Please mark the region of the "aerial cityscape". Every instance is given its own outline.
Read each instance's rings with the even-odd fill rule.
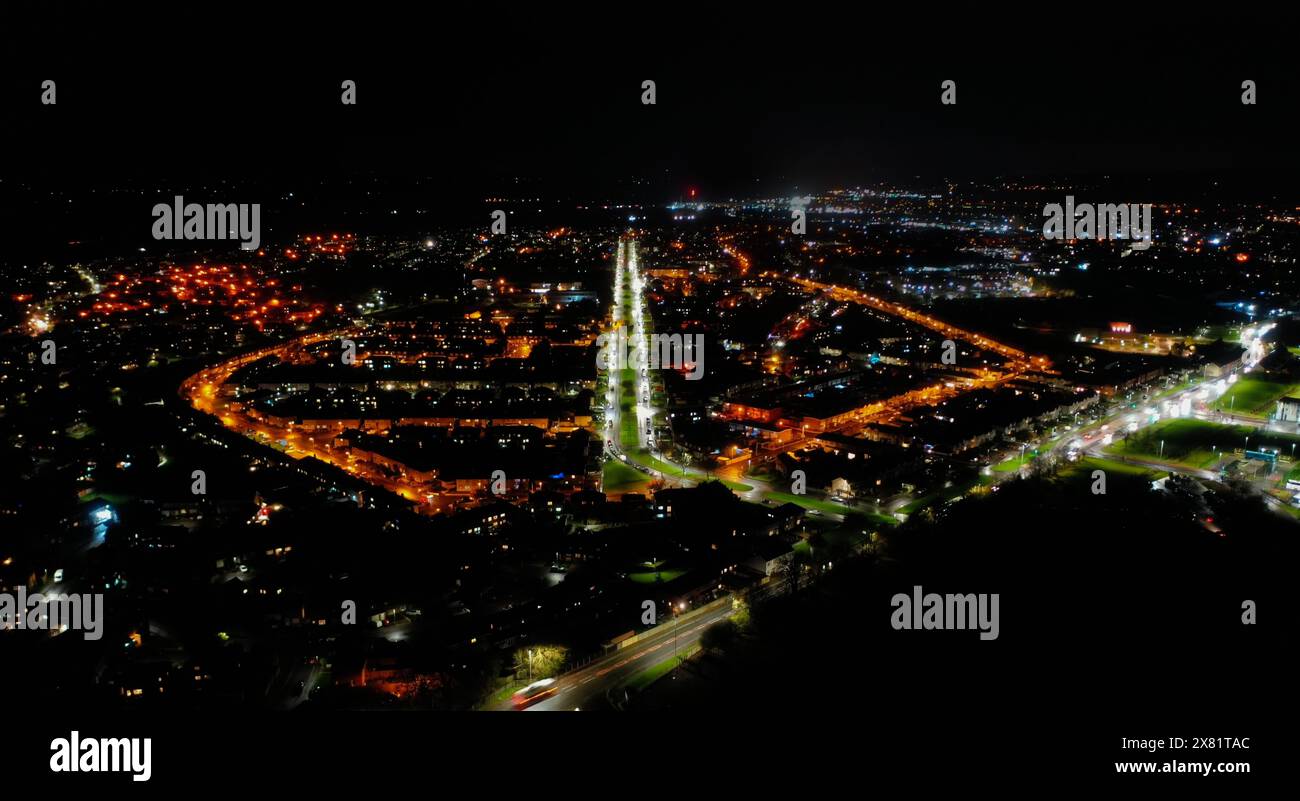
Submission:
[[[913,704],[938,721],[997,719],[1005,702],[1069,729],[1122,709],[1169,716],[1193,704],[1216,722],[1195,731],[1104,727],[1105,747],[1141,760],[1151,735],[1220,737],[1212,773],[1250,772],[1252,719],[1219,716],[1265,709],[1283,686],[1297,630],[1293,577],[1300,539],[1300,214],[1294,152],[1265,107],[1267,74],[1193,85],[1215,120],[1187,131],[1182,98],[1141,108],[1100,110],[1095,131],[1044,99],[1013,126],[993,90],[953,72],[894,84],[860,111],[846,83],[829,76],[800,96],[780,77],[709,89],[702,66],[689,83],[672,74],[596,77],[527,122],[550,77],[517,104],[494,94],[488,76],[454,126],[357,131],[392,117],[396,89],[373,89],[381,112],[355,123],[377,81],[331,72],[282,114],[314,119],[311,138],[272,132],[258,151],[216,148],[201,164],[123,138],[0,168],[11,248],[0,257],[0,420],[8,479],[0,485],[0,645],[7,684],[66,731],[75,714],[427,712],[727,713],[826,708],[871,715]],[[26,83],[20,137],[41,154],[42,103],[69,121],[103,99],[70,74]],[[1116,137],[1131,124],[1160,140],[1138,149]]]

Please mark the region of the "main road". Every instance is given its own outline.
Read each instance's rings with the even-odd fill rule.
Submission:
[[[527,707],[527,711],[578,711],[604,708],[607,694],[625,684],[636,675],[665,661],[686,655],[698,641],[702,632],[710,626],[731,616],[734,612],[734,601],[728,596],[711,603],[695,616],[684,622],[671,619],[648,631],[634,644],[605,655],[582,667],[556,678],[556,692]],[[513,702],[508,699],[493,706],[490,710],[501,711],[513,709]]]
[[[674,462],[657,449],[653,432],[655,419],[666,420],[666,410],[656,404],[648,366],[651,355],[652,320],[647,313],[644,296],[645,280],[642,274],[636,239],[629,237],[619,241],[615,262],[613,327],[610,333],[618,343],[620,331],[627,331],[626,365],[619,361],[616,369],[607,369],[605,451],[610,458],[618,459],[648,475],[689,487],[715,478],[731,482],[734,491],[746,500],[766,503],[768,494],[788,490],[734,470],[720,470],[713,474]],[[629,410],[635,417],[635,437],[623,437],[622,422],[624,399],[622,380],[624,366],[632,368],[633,380]],[[810,497],[816,500],[828,500],[820,490],[812,490]],[[825,513],[830,520],[844,520],[843,514]]]
[[[621,344],[620,332],[626,331],[627,351],[615,365],[607,360],[606,423],[606,453],[645,473],[685,481],[700,481],[699,472],[671,462],[656,450],[653,429],[655,419],[665,411],[654,405],[650,371],[649,323],[644,300],[645,281],[641,274],[636,239],[628,238],[619,241],[615,267],[613,330],[609,333]],[[623,405],[626,400],[635,418],[635,437],[623,438]],[[625,399],[622,381],[624,369],[632,369],[632,399]],[[677,470],[669,472],[654,469],[651,461],[641,458],[639,451],[645,451],[654,459]],[[625,303],[624,292],[629,286],[631,291]]]

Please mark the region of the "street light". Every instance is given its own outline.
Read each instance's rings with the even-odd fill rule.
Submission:
[[[674,656],[675,663],[678,658],[678,651],[677,642],[679,623],[679,613],[684,610],[686,606],[685,602],[681,602],[674,607],[674,632],[673,636]]]

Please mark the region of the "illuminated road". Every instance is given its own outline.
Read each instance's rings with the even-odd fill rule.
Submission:
[[[1170,419],[1171,415],[1159,411],[1174,406],[1187,411],[1171,417],[1221,423],[1232,417],[1210,409],[1200,409],[1197,405],[1214,401],[1216,392],[1222,395],[1222,389],[1216,390],[1213,383],[1207,381],[1172,392],[1162,397],[1139,401],[1140,409],[1133,409],[1120,402],[1114,411],[1095,421],[1059,437],[1036,458],[1049,461],[1066,461],[1068,451],[1076,451],[1078,456],[1122,463],[1216,482],[1220,480],[1218,469],[1195,468],[1150,456],[1108,452],[1104,449],[1117,437],[1126,433],[1135,433],[1163,419]],[[1289,515],[1285,503],[1265,490],[1272,478],[1262,483],[1252,483],[1267,505],[1282,514]],[[1283,427],[1241,417],[1237,424],[1251,425],[1258,430],[1286,432]],[[1025,462],[1018,471],[990,474],[995,483],[1010,480],[1028,471],[1031,462]],[[1006,458],[1014,458],[1020,454],[1013,450]]]
[[[609,370],[607,383],[606,454],[648,475],[672,484],[691,486],[713,479],[722,479],[752,487],[748,490],[732,489],[750,502],[762,502],[769,492],[787,492],[788,486],[778,486],[743,474],[739,467],[708,472],[672,461],[656,447],[652,426],[655,419],[666,419],[666,410],[654,402],[653,372],[641,363],[649,361],[652,320],[646,310],[644,295],[646,284],[642,275],[636,239],[621,240],[616,253],[613,309],[614,331],[624,328],[628,330],[628,347],[627,366],[633,368],[633,396],[631,405],[636,417],[636,442],[621,442],[623,393],[620,370]],[[952,390],[940,385],[925,397],[931,401]],[[825,500],[825,493],[813,489],[809,494],[810,500]],[[645,453],[670,470],[660,470],[645,458]],[[826,519],[841,521],[844,515],[826,512]],[[625,304],[623,294],[629,289],[631,295]]]
[[[649,337],[650,333],[644,298],[645,281],[641,274],[636,239],[626,239],[619,242],[615,267],[615,331],[626,328],[628,351],[625,365],[633,372],[633,396],[630,404],[635,416],[635,443],[622,441],[622,406],[624,401],[620,370],[609,370],[607,394],[606,453],[647,474],[690,484],[707,479],[699,471],[670,461],[656,449],[653,431],[654,420],[665,411],[654,405],[651,381]],[[645,464],[639,457],[639,451],[648,452],[650,456],[676,469],[666,474]],[[623,303],[623,294],[628,287],[631,291],[629,303]]]
[[[654,456],[653,420],[663,410],[653,407],[649,366],[651,358],[649,347],[649,334],[645,309],[644,293],[645,283],[640,271],[636,239],[628,242],[629,252],[627,266],[632,288],[632,307],[631,311],[632,329],[632,352],[639,355],[631,362],[636,366],[635,393],[638,440],[641,447],[648,448]]]
[[[1023,372],[1029,369],[1048,371],[1051,363],[1043,356],[1030,356],[1020,350],[996,341],[977,333],[967,331],[944,321],[897,303],[879,298],[861,291],[795,277],[788,279],[809,291],[823,291],[836,300],[857,303],[900,318],[937,332],[951,339],[961,339],[1009,359],[1008,368],[1013,372]]]
[[[624,369],[636,364],[636,337],[627,331],[632,327],[633,312],[631,305],[624,302],[623,296],[631,281],[629,265],[635,261],[635,240],[620,240],[616,254],[613,315],[614,327],[610,334],[616,337],[627,336],[627,354],[618,353],[618,362],[607,364],[608,375],[606,396],[606,453],[613,458],[622,458],[623,449],[626,443],[622,442],[622,415],[623,393],[621,380]],[[639,435],[635,447],[641,446],[643,438]],[[638,432],[642,433],[643,423],[638,423]],[[634,288],[640,286],[633,283]]]
[[[885,300],[861,291],[772,272],[810,293],[822,293],[834,300],[859,304],[908,321],[936,332],[947,338],[962,340],[1004,357],[1007,361],[1001,370],[983,369],[963,379],[950,379],[873,403],[853,414],[852,419],[830,430],[853,435],[863,424],[887,422],[914,407],[935,405],[975,389],[990,388],[1016,379],[1029,370],[1052,373],[1050,360],[1043,356],[1034,356],[975,332],[967,331],[944,321],[895,302]],[[743,275],[749,268],[749,260],[738,250],[724,243],[723,250],[737,260]],[[801,319],[795,330],[803,324]]]
[[[685,655],[698,641],[703,630],[733,614],[733,601],[728,597],[714,602],[705,611],[683,623],[672,620],[660,624],[646,639],[602,657],[588,665],[556,678],[556,693],[528,707],[527,711],[578,711],[604,708],[606,693],[619,687],[641,672],[678,655]],[[492,708],[499,711],[513,709],[511,701],[507,700]]]
[[[358,461],[345,451],[333,448],[331,444],[333,437],[329,432],[305,433],[291,429],[279,429],[249,414],[246,408],[237,407],[219,396],[220,389],[239,368],[268,357],[284,358],[301,349],[326,341],[357,335],[355,331],[342,330],[325,333],[312,334],[239,356],[205,369],[183,381],[178,392],[197,410],[217,417],[225,427],[268,446],[281,443],[280,450],[296,460],[310,456],[339,468],[359,479],[392,492],[412,502],[432,506],[433,500],[426,486],[379,473],[366,463]]]

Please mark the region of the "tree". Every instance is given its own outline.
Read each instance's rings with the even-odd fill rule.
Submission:
[[[554,676],[564,667],[568,657],[568,649],[562,646],[548,645],[535,645],[517,648],[514,654],[517,670],[534,681],[538,679]]]
[[[700,646],[706,651],[725,652],[736,640],[739,632],[736,624],[729,619],[720,621],[708,627],[700,635]]]
[[[800,579],[803,567],[809,560],[806,553],[800,549],[795,549],[792,554],[790,559],[784,565],[783,570],[791,581],[791,594],[797,594],[800,588]]]
[[[742,629],[746,628],[751,624],[750,605],[747,595],[739,594],[733,597],[733,614],[731,619],[737,627],[738,632]]]

